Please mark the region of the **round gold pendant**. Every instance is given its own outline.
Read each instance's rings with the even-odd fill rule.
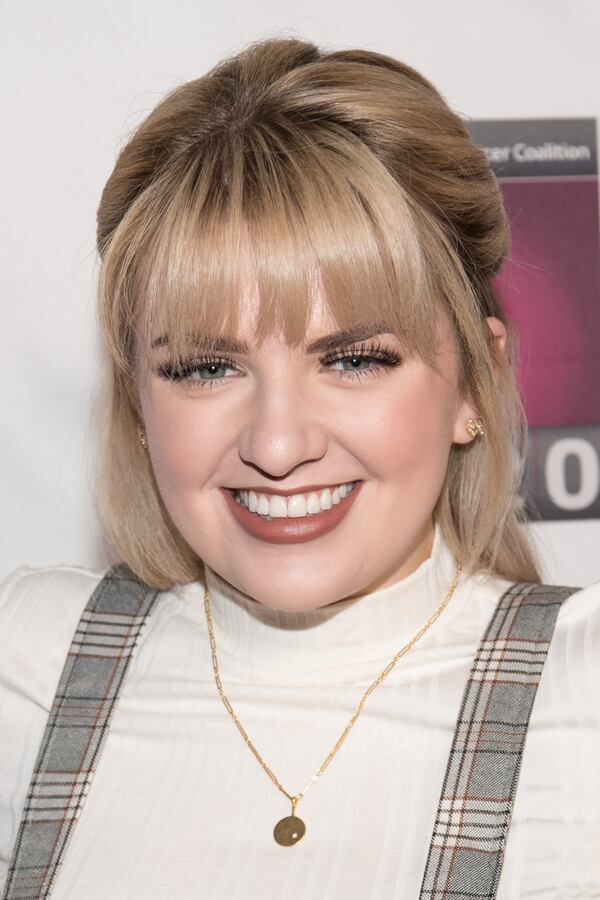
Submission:
[[[277,843],[283,846],[292,846],[300,841],[304,835],[306,830],[304,822],[298,817],[294,815],[290,815],[281,819],[275,826],[273,834]]]

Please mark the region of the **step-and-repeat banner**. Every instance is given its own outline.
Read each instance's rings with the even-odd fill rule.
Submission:
[[[468,123],[474,140],[484,149],[500,184],[510,223],[512,245],[509,258],[495,281],[501,301],[518,329],[520,346],[520,384],[529,428],[530,448],[524,491],[529,517],[533,520],[583,519],[600,518],[600,229],[596,121],[592,118],[528,120],[478,120]]]

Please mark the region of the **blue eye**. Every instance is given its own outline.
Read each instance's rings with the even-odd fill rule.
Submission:
[[[170,381],[191,383],[201,388],[207,386],[211,387],[214,383],[226,380],[224,376],[217,376],[214,370],[235,368],[229,359],[207,358],[205,359],[184,361],[179,367],[171,363],[165,363],[159,367],[158,374],[163,378]],[[202,377],[198,378],[192,377],[196,372],[208,372],[208,377]]]
[[[377,344],[364,347],[359,347],[353,350],[346,349],[337,352],[321,361],[329,368],[333,363],[350,361],[352,368],[340,370],[340,376],[345,377],[360,377],[364,375],[380,374],[383,369],[391,369],[401,364],[402,360],[399,354],[392,350]],[[375,367],[359,368],[362,363],[376,363]]]
[[[323,368],[337,372],[339,378],[352,379],[379,374],[386,369],[397,367],[402,363],[402,358],[397,352],[378,343],[372,343],[367,346],[362,345],[343,349],[321,358],[320,362]],[[178,366],[170,362],[162,364],[158,369],[159,376],[168,381],[184,383],[192,389],[201,389],[210,388],[231,379],[227,376],[218,374],[219,370],[231,369],[238,372],[234,363],[229,359],[218,357],[206,357],[201,359],[185,361]],[[351,369],[334,369],[333,365],[339,362],[343,363],[350,362]],[[197,373],[206,373],[197,378]]]

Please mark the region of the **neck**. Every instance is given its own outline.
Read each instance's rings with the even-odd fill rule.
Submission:
[[[354,599],[378,591],[406,578],[431,556],[435,538],[436,531],[433,519],[428,519],[422,530],[416,536],[407,556],[400,566],[395,566],[388,572],[381,575],[365,589],[349,595],[345,599]]]
[[[430,554],[421,560],[409,574],[368,592],[350,596],[334,603],[306,611],[279,610],[266,606],[233,586],[209,567],[205,566],[210,609],[220,669],[224,682],[299,684],[371,682],[395,654],[420,631],[447,595],[455,575],[455,560],[436,525],[433,535]],[[184,587],[191,600],[199,604],[199,615],[204,619],[203,584],[193,583]],[[442,614],[447,618],[460,602],[461,584]],[[426,551],[424,544],[415,549],[415,558]]]

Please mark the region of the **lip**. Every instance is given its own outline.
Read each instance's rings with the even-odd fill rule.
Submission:
[[[355,488],[334,506],[317,514],[291,518],[277,517],[268,522],[264,516],[252,513],[234,499],[234,489],[220,488],[226,503],[236,522],[251,536],[265,542],[277,544],[303,543],[326,535],[345,519],[352,507],[361,489],[364,482],[358,479]],[[273,489],[272,491],[258,491],[264,493],[284,493]],[[298,493],[305,492],[299,489]]]
[[[228,491],[234,492],[243,490],[252,491],[256,493],[273,494],[284,496],[292,496],[295,494],[300,494],[323,490],[327,488],[332,488],[341,484],[350,483],[358,479],[349,479],[345,482],[334,483],[330,482],[317,485],[316,484],[301,486],[285,490],[271,487],[246,485],[233,488],[224,488]]]

